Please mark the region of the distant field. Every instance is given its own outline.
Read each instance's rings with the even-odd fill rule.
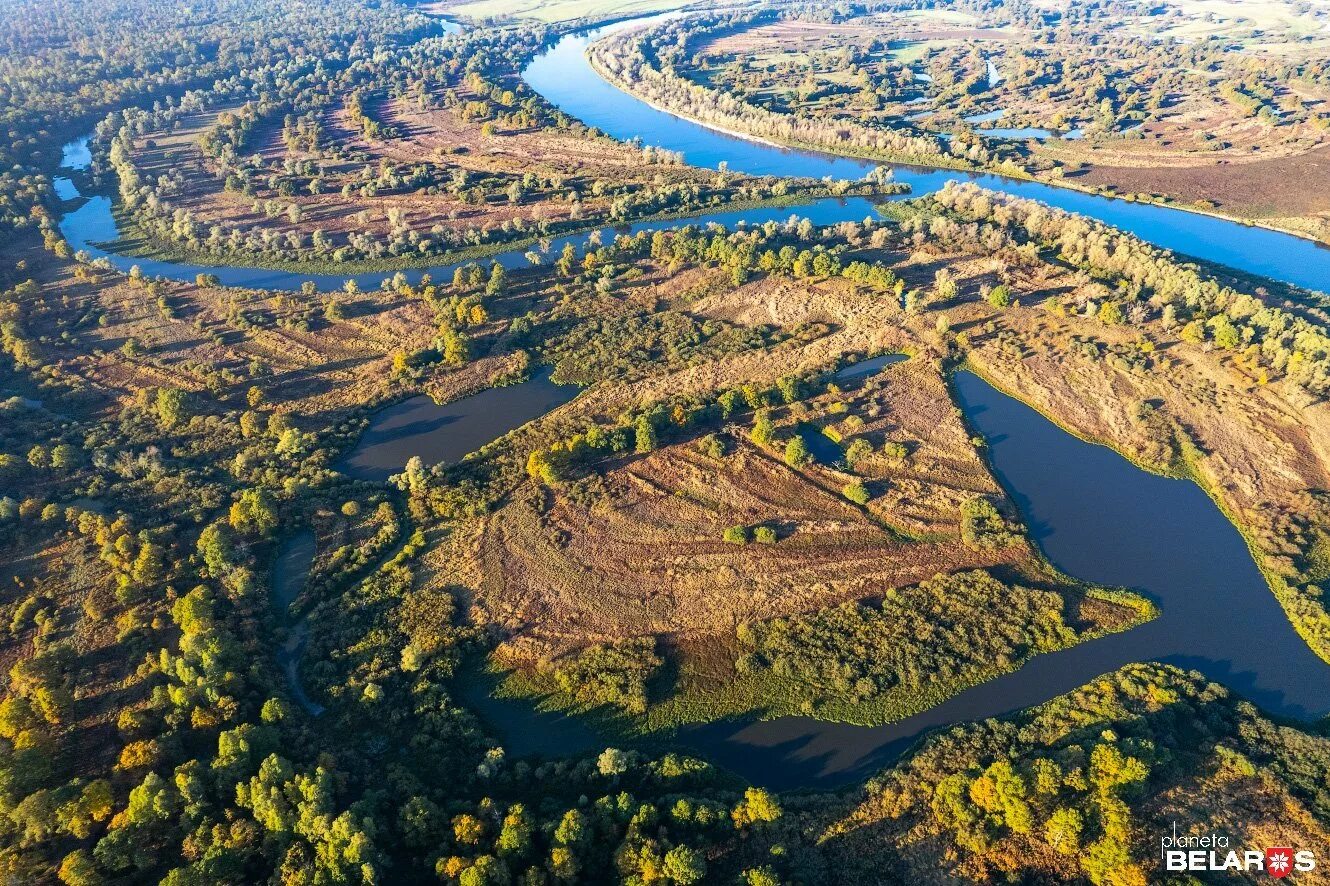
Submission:
[[[1215,36],[1228,36],[1240,41],[1250,50],[1272,51],[1278,49],[1303,53],[1316,51],[1324,46],[1325,32],[1317,13],[1325,10],[1330,4],[1322,0],[1306,3],[1296,3],[1285,0],[1172,0],[1167,6],[1179,9],[1186,19],[1161,31],[1152,16],[1138,22],[1140,33],[1189,41]]]
[[[1323,8],[1327,5],[1323,2],[1296,3],[1285,0],[1197,0],[1176,0],[1175,4],[1187,14],[1198,18],[1209,15],[1217,19],[1249,20],[1252,25],[1261,28],[1299,28],[1310,32],[1320,29],[1310,14],[1319,7]]]
[[[457,15],[475,18],[502,17],[528,18],[546,22],[565,21],[583,17],[595,17],[616,14],[634,14],[664,11],[681,8],[687,0],[477,0],[450,7],[450,11]]]
[[[929,9],[907,10],[892,14],[910,20],[917,24],[949,25],[950,26],[974,24],[978,21],[977,17],[971,14],[957,11]]]

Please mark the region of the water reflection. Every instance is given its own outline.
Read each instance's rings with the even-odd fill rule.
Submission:
[[[524,383],[488,389],[472,396],[441,405],[424,395],[416,396],[378,411],[352,451],[339,464],[340,470],[357,479],[380,482],[401,471],[411,457],[419,456],[426,465],[456,461],[506,433],[572,399],[578,391],[577,385],[558,385],[550,380],[550,370],[545,368]]]

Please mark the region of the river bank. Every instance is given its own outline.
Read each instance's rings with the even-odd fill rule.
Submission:
[[[559,109],[619,139],[638,137],[646,143],[681,151],[688,163],[717,169],[722,161],[730,169],[751,174],[857,178],[883,164],[893,169],[897,181],[911,185],[911,196],[927,195],[954,178],[1029,198],[1096,219],[1131,232],[1146,241],[1178,253],[1317,291],[1330,279],[1330,250],[1306,237],[1243,221],[1233,221],[1195,207],[1156,204],[1097,194],[1065,181],[1055,184],[979,171],[968,172],[880,162],[785,146],[775,147],[741,136],[722,133],[702,123],[654,108],[603,79],[585,53],[591,43],[625,28],[664,20],[655,17],[614,24],[566,36],[528,65],[523,74],[529,85]]]
[[[891,153],[791,139],[777,140],[735,127],[701,119],[683,107],[663,104],[621,77],[614,76],[594,53],[588,53],[588,64],[600,77],[649,107],[725,135],[772,147],[859,158],[895,166],[910,166],[923,169],[945,168],[967,173],[996,175],[1012,181],[1029,181],[1103,198],[1146,204],[1201,215],[1296,237],[1323,246],[1329,245],[1324,237],[1310,231],[1306,219],[1291,219],[1289,224],[1282,224],[1247,213],[1224,210],[1198,197],[1190,203],[1170,194],[1166,168],[1121,169],[1118,173],[1136,173],[1141,179],[1133,190],[1123,182],[1106,178],[1096,156],[1086,152],[1074,153],[1069,148],[1085,137],[1081,128],[1060,132],[1038,127],[1005,128],[988,126],[1002,115],[1002,110],[967,116],[962,121],[977,126],[976,133],[1000,140],[1029,140],[1041,143],[1038,148],[1056,156],[1059,147],[1087,168],[1075,176],[1086,176],[1085,183],[1065,177],[1014,170],[999,164],[982,164],[941,156],[924,160],[905,158]],[[1271,190],[1287,190],[1287,176],[1274,175],[1245,202],[1249,205],[1267,206]],[[1179,167],[1175,172],[1206,178],[1224,174],[1223,170],[1202,166]],[[677,17],[677,14],[636,21],[634,25],[646,28]],[[1211,193],[1217,189],[1213,182],[1207,186],[1190,188],[1195,193]],[[1317,161],[1307,158],[1303,172],[1310,172],[1318,166]],[[1164,174],[1164,179],[1150,179],[1145,173]],[[943,133],[940,137],[949,141],[953,134]]]

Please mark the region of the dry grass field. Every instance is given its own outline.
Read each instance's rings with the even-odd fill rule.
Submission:
[[[977,554],[957,545],[960,503],[977,494],[1000,495],[951,407],[943,382],[930,366],[895,366],[849,402],[846,414],[868,414],[865,437],[909,440],[916,450],[904,467],[887,467],[885,457],[873,485],[884,490],[862,509],[845,500],[838,490],[853,477],[823,466],[792,470],[769,451],[748,443],[741,427],[730,434],[734,450],[719,460],[700,454],[688,442],[674,445],[606,472],[598,500],[588,508],[561,491],[529,490],[487,520],[476,543],[482,584],[477,600],[512,638],[502,648],[514,657],[539,657],[584,644],[647,634],[704,635],[732,631],[742,621],[816,609],[920,581],[936,573],[1022,561],[1030,555],[1024,548]],[[778,543],[737,548],[720,538],[730,525],[760,525],[776,528]]]
[[[659,178],[637,149],[607,140],[592,141],[556,131],[500,127],[483,133],[480,122],[462,120],[454,109],[426,108],[401,98],[377,103],[371,112],[401,135],[390,139],[368,140],[349,122],[344,104],[322,115],[328,138],[346,153],[332,156],[289,147],[283,142],[281,120],[265,123],[250,137],[255,149],[245,155],[261,158],[264,167],[279,169],[288,163],[313,162],[320,170],[322,193],[280,194],[262,185],[252,197],[223,187],[225,177],[198,148],[198,140],[216,121],[221,111],[197,114],[176,130],[149,132],[135,140],[134,163],[147,181],[166,176],[179,180],[173,204],[189,212],[204,230],[216,224],[247,229],[255,226],[280,236],[320,230],[329,235],[364,231],[374,233],[413,231],[426,236],[434,229],[458,231],[496,227],[519,219],[528,224],[568,221],[607,210],[613,198],[596,194],[593,182],[650,185]],[[507,199],[470,200],[447,190],[386,186],[370,197],[360,191],[364,171],[400,170],[404,174],[422,165],[439,171],[445,183],[461,175],[486,182],[486,190],[500,192],[531,174],[564,183],[562,189],[548,188],[516,204]],[[707,182],[711,177],[695,170],[675,166],[668,172],[671,179]],[[569,189],[581,192],[576,204],[565,199]],[[341,191],[348,182],[357,188],[350,196]],[[299,207],[298,220],[289,216],[291,206]]]

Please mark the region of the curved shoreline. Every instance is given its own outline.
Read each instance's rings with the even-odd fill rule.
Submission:
[[[656,113],[721,137],[775,152],[800,154],[828,163],[849,163],[866,172],[868,166],[885,166],[903,172],[895,181],[912,186],[911,195],[886,195],[887,200],[924,195],[937,185],[937,177],[991,178],[978,184],[1047,203],[1131,233],[1146,242],[1188,258],[1303,289],[1319,292],[1330,279],[1330,247],[1303,233],[1284,230],[1255,221],[1231,218],[1196,207],[1106,195],[1066,182],[1051,182],[973,168],[937,166],[926,163],[884,159],[852,154],[838,154],[821,147],[782,143],[702,121],[645,100],[610,81],[586,54],[580,59],[604,86]],[[110,197],[91,196],[80,206],[61,214],[58,227],[73,247],[107,259],[123,273],[133,264],[157,264],[158,270],[144,269],[147,274],[188,282],[201,272],[233,277],[223,285],[261,289],[295,289],[312,277],[321,291],[333,291],[352,278],[362,287],[378,287],[384,276],[402,272],[414,277],[426,272],[436,277],[470,262],[497,259],[513,270],[523,266],[524,250],[544,239],[560,242],[584,238],[593,231],[611,234],[626,227],[661,226],[670,221],[703,224],[716,215],[750,210],[814,205],[836,197],[812,197],[803,202],[771,201],[726,205],[698,213],[663,213],[618,225],[609,223],[587,228],[574,228],[556,235],[530,238],[463,251],[464,258],[445,255],[399,263],[387,259],[385,267],[354,268],[333,272],[305,270],[278,262],[269,263],[219,260],[211,256],[199,256],[197,263],[167,249],[162,260],[151,255],[133,256],[113,251],[121,233],[117,227],[112,235],[92,238],[69,237],[70,217],[89,210],[87,204]],[[1139,220],[1105,218],[1083,207],[1062,206],[1042,194],[1026,195],[1019,192],[1025,186],[1125,207],[1137,207],[1159,213],[1174,211],[1242,231],[1260,231],[1314,248],[1315,254],[1287,269],[1233,265],[1230,256],[1278,252],[1272,243],[1244,250],[1239,243],[1217,255],[1202,255],[1184,246],[1161,243],[1141,231],[1141,227],[1166,222],[1168,218]],[[521,73],[527,84],[554,106],[577,118],[538,88],[528,76],[532,68],[570,39],[590,42],[631,27],[644,26],[678,15],[666,13],[620,20],[566,33],[528,63]],[[813,178],[825,176],[761,172],[747,174]],[[1199,233],[1171,226],[1185,239],[1201,237]],[[1315,275],[1305,272],[1310,263],[1318,266]],[[623,137],[596,126],[610,138]],[[171,273],[165,266],[184,268],[183,272]],[[853,176],[843,174],[835,177],[854,181]],[[915,187],[914,177],[924,188]]]
[[[1302,625],[1291,617],[1283,596],[1276,588],[1276,576],[1265,565],[1262,553],[1251,531],[1238,520],[1233,512],[1223,501],[1211,483],[1197,471],[1183,453],[1186,470],[1176,472],[1144,462],[1133,455],[1119,450],[1106,440],[1086,435],[998,382],[983,367],[973,363],[967,359],[963,367],[1002,394],[1027,406],[1064,432],[1086,444],[1104,448],[1122,457],[1142,471],[1164,479],[1189,481],[1200,488],[1225,518],[1239,532],[1271,595],[1278,601],[1290,624],[1311,651],[1330,665],[1330,649],[1322,649],[1307,636]]]
[[[1280,227],[1260,220],[1246,218],[1183,203],[1155,199],[1143,200],[1121,194],[1107,193],[1061,179],[1051,180],[1029,175],[1017,176],[1010,172],[988,167],[938,165],[869,154],[839,153],[831,147],[794,141],[780,142],[738,129],[728,128],[694,116],[682,110],[661,105],[609,74],[591,53],[588,45],[588,65],[610,85],[653,109],[727,136],[782,150],[797,150],[824,154],[831,157],[840,157],[927,170],[953,170],[959,173],[992,175],[1015,182],[1031,182],[1103,199],[1170,209],[1294,237],[1330,250],[1330,241],[1322,240],[1302,231]],[[654,23],[633,18],[645,27]],[[612,35],[607,33],[598,39],[605,39]],[[975,129],[982,134],[984,129]]]
[[[683,111],[662,105],[623,84],[604,70],[588,47],[587,59],[589,67],[610,85],[652,109],[730,137],[780,150],[798,151],[823,154],[829,157],[856,160],[893,166],[906,166],[926,170],[944,170],[965,173],[985,173],[1007,177],[1012,177],[1007,173],[1001,173],[978,167],[896,159],[865,154],[839,153],[829,147],[795,141],[781,142],[741,130],[728,128],[693,116]],[[1030,181],[1039,181],[1031,176]]]

